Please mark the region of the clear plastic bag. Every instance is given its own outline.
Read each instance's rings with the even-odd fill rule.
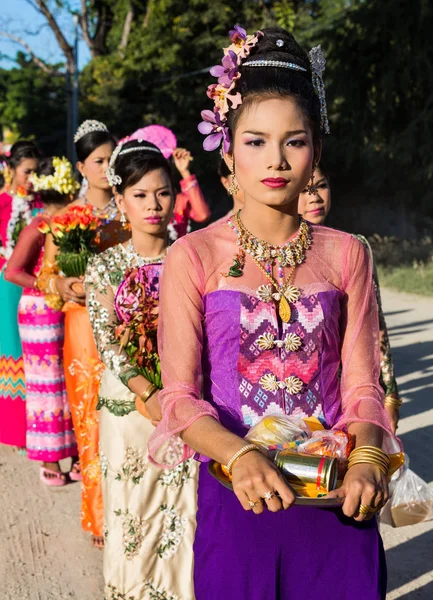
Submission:
[[[353,447],[353,442],[351,436],[345,432],[340,430],[324,430],[313,432],[310,438],[299,445],[297,451],[302,453],[322,456],[333,457],[343,460],[347,459]]]
[[[272,449],[285,449],[290,448],[294,449],[311,435],[311,431],[307,424],[301,419],[287,415],[270,415],[263,418],[255,425],[251,428],[246,436],[247,440],[267,450]]]
[[[433,489],[409,468],[409,458],[406,456],[405,464],[391,481],[390,488],[391,498],[382,511],[381,516],[381,522],[396,527],[401,527],[427,521],[433,520]]]

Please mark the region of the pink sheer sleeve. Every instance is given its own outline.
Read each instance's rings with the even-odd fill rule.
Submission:
[[[199,258],[189,244],[186,238],[181,238],[169,251],[164,268],[160,289],[160,313],[158,335],[158,346],[161,359],[163,390],[159,395],[162,412],[162,419],[149,441],[149,456],[152,462],[162,467],[176,465],[167,462],[165,455],[170,446],[169,442],[179,442],[178,434],[186,429],[202,416],[209,415],[218,420],[217,410],[201,398],[202,388],[202,365],[203,332],[202,325],[204,314],[203,300],[204,274]],[[178,463],[194,455],[194,450],[184,444],[177,460]]]
[[[5,279],[21,287],[34,289],[36,281],[36,276],[35,272],[44,243],[44,235],[38,229],[41,220],[37,218],[22,230],[12,255],[7,264],[5,272]]]
[[[342,286],[345,293],[345,298],[342,310],[342,346],[341,355],[342,367],[341,380],[342,416],[335,428],[342,428],[356,422],[363,423],[371,423],[383,429],[384,433],[383,448],[389,452],[401,451],[391,430],[389,419],[383,405],[384,392],[379,383],[380,369],[380,351],[378,311],[372,276],[372,263],[363,245],[357,239],[350,237],[348,241],[348,249],[343,267],[343,275]]]

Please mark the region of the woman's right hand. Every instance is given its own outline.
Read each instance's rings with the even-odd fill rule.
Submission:
[[[260,452],[252,451],[239,458],[233,466],[232,473],[232,480],[234,492],[245,510],[252,510],[256,514],[261,514],[264,510],[264,501],[267,507],[272,512],[276,512],[288,508],[294,503],[296,496],[272,462]],[[265,499],[266,495],[272,495],[272,498]],[[255,503],[254,508],[251,503]]]
[[[75,277],[58,277],[56,280],[56,287],[60,295],[65,302],[73,302],[77,303],[81,305],[85,305],[85,296],[84,292],[78,291],[74,291],[73,285],[78,283],[82,285],[82,279]]]

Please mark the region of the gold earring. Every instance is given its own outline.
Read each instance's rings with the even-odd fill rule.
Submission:
[[[313,168],[310,181],[308,185],[307,184],[306,189],[309,195],[314,195],[317,193],[318,189],[315,185],[314,181],[315,173],[315,165],[313,165]]]
[[[230,185],[227,191],[230,195],[235,196],[239,191],[239,187],[235,179],[234,165],[232,165],[231,170],[231,178],[230,176],[231,181]]]

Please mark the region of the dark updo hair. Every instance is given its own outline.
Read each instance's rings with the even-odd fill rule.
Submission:
[[[60,205],[64,205],[68,204],[70,200],[69,196],[60,193],[52,189],[47,190],[40,190],[38,193],[39,196],[44,205],[51,205],[55,204]],[[38,177],[43,176],[47,176],[54,175],[55,171],[53,164],[53,158],[51,157],[41,158],[36,171],[36,174]]]
[[[320,138],[321,132],[320,102],[312,82],[312,73],[308,54],[303,50],[290,33],[280,27],[263,28],[263,35],[244,62],[263,59],[290,62],[306,69],[306,71],[296,71],[288,68],[276,67],[259,67],[239,66],[240,77],[233,92],[240,92],[242,99],[242,104],[235,110],[231,109],[228,114],[228,122],[230,129],[234,133],[238,121],[243,111],[257,99],[281,97],[291,97],[295,99],[303,113],[307,118],[310,124],[314,142]]]
[[[100,131],[93,131],[86,134],[75,143],[75,147],[77,158],[79,162],[84,162],[92,152],[94,152],[99,147],[107,143],[111,143],[115,148],[116,143],[114,138],[110,132]]]
[[[37,147],[33,142],[26,140],[20,140],[12,146],[8,160],[8,166],[12,169],[16,169],[24,159],[39,159],[40,155],[39,151]]]
[[[115,186],[118,193],[123,194],[125,189],[134,185],[146,174],[155,170],[160,169],[164,170],[168,177],[173,191],[175,190],[173,171],[171,166],[168,161],[154,144],[146,141],[132,140],[122,145],[122,149],[117,157],[115,161],[114,168],[115,174],[121,176],[122,183]],[[121,152],[129,148],[133,148],[140,146],[148,148],[155,148],[156,151],[150,150],[138,150],[122,154]]]

